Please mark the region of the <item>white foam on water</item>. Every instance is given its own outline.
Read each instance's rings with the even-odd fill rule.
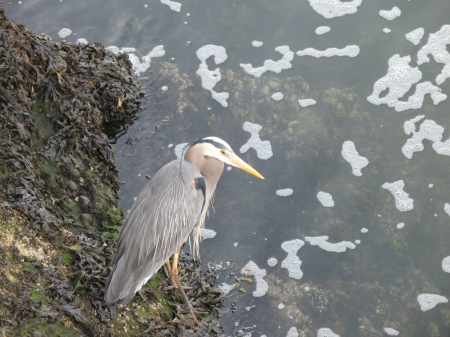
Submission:
[[[181,11],[182,4],[181,3],[169,0],[160,0],[162,4],[169,6],[172,11],[179,12]]]
[[[304,246],[304,241],[297,239],[289,241],[282,243],[281,247],[284,251],[288,253],[287,257],[282,261],[281,267],[287,269],[289,277],[296,279],[302,279],[303,273],[300,268],[302,263],[302,261],[298,258],[297,253],[300,248]]]
[[[391,33],[391,29],[387,28],[384,28],[383,31],[385,33]]]
[[[79,38],[78,40],[77,38],[76,44],[80,44],[80,45],[84,44],[88,44],[88,41],[87,40],[83,38]]]
[[[256,77],[259,77],[267,71],[271,71],[280,74],[281,70],[293,68],[291,62],[294,57],[294,52],[290,51],[289,46],[280,46],[275,48],[275,50],[283,55],[283,56],[280,60],[276,61],[271,60],[271,59],[264,61],[264,65],[260,67],[255,68],[249,63],[245,64],[241,63],[240,65],[247,73]]]
[[[268,286],[267,282],[262,278],[266,276],[266,270],[264,269],[260,269],[253,261],[249,261],[244,267],[241,271],[242,276],[243,275],[251,275],[255,277],[256,283],[256,290],[252,293],[254,298],[255,297],[260,297],[264,296],[267,292],[268,290]]]
[[[401,15],[401,11],[398,7],[394,6],[391,10],[380,10],[379,13],[380,16],[388,20],[393,20]]]
[[[444,211],[450,216],[450,204],[446,203],[445,203],[444,207]]]
[[[421,80],[422,74],[418,67],[413,68],[408,65],[412,61],[410,56],[401,57],[398,53],[389,59],[388,64],[389,67],[386,75],[375,82],[373,93],[366,99],[374,105],[386,104],[390,107],[395,107],[395,111],[402,111],[410,109],[418,109],[422,107],[425,94],[430,94],[435,106],[447,98],[447,95],[441,93],[441,89],[428,81],[417,84],[415,93],[409,97],[407,101],[400,101],[399,98],[403,97],[411,88],[413,84],[415,84]],[[380,99],[380,93],[389,88],[388,94]]]
[[[420,27],[422,28],[418,28],[406,34],[405,37],[406,39],[415,45],[419,44],[419,43],[423,37],[424,33],[424,28]]]
[[[444,272],[449,273],[450,273],[450,256],[445,257],[442,261],[442,268]]]
[[[366,228],[362,228],[361,231],[361,233],[367,233],[368,231],[368,229]]]
[[[322,35],[329,32],[331,29],[330,27],[326,26],[320,26],[316,28],[315,33],[318,35]]]
[[[276,258],[272,257],[267,260],[267,264],[271,267],[274,267],[278,262],[278,260]]]
[[[359,153],[356,150],[354,143],[351,141],[345,141],[342,146],[342,150],[341,153],[343,157],[351,166],[353,175],[358,176],[362,176],[361,169],[367,166],[369,162],[367,158],[360,156],[359,157]]]
[[[284,96],[281,92],[277,92],[275,93],[271,96],[275,101],[279,101],[283,99],[284,97]]]
[[[68,28],[63,28],[58,32],[58,36],[61,38],[65,38],[71,35],[72,34],[72,30]]]
[[[301,107],[305,107],[309,106],[314,105],[317,103],[314,99],[299,99],[298,102]]]
[[[417,123],[423,119],[425,115],[420,115],[404,123],[404,131],[407,135],[414,134],[410,139],[409,138],[402,148],[402,153],[410,160],[415,152],[423,151],[424,147],[423,142],[424,139],[431,140],[433,149],[439,154],[450,156],[450,139],[444,142],[441,141],[443,136],[444,128],[431,120],[424,120],[420,126],[419,131],[415,131]]]
[[[362,0],[356,0],[344,2],[337,0],[309,0],[310,4],[315,11],[323,16],[328,19],[342,16],[348,14],[353,14],[357,12],[357,8],[362,4]]]
[[[360,50],[359,46],[355,45],[349,45],[341,49],[335,48],[327,48],[327,49],[323,51],[317,50],[313,48],[307,48],[303,50],[298,51],[295,53],[299,56],[312,56],[318,58],[323,57],[342,56],[355,57],[359,54]]]
[[[384,328],[384,330],[388,335],[395,336],[399,335],[399,331],[396,330],[392,328]]]
[[[288,196],[292,195],[293,194],[293,190],[289,188],[285,189],[278,190],[276,191],[276,195],[285,197]]]
[[[234,247],[238,247],[238,242],[237,242],[233,244]]]
[[[436,78],[436,83],[439,85],[443,83],[446,79],[450,77],[450,54],[447,50],[447,45],[450,44],[450,25],[443,25],[439,31],[435,33],[430,33],[429,38],[427,44],[422,47],[417,54],[418,59],[417,63],[420,65],[424,63],[428,63],[430,60],[428,56],[430,53],[438,64],[439,63],[445,64],[441,72]]]
[[[183,148],[187,145],[189,144],[187,143],[183,143],[176,145],[174,149],[174,152],[178,160],[179,159],[180,159],[182,154]]]
[[[162,91],[167,91],[168,89],[168,87],[166,86],[164,86],[162,87],[161,88]]]
[[[327,328],[322,328],[317,331],[317,337],[340,337],[340,336],[334,333],[331,329]]]
[[[349,241],[343,241],[335,243],[333,243],[327,242],[329,238],[328,236],[318,236],[316,237],[305,237],[305,241],[309,242],[310,244],[314,246],[316,245],[320,248],[326,251],[331,252],[341,253],[346,251],[348,247],[350,249],[354,249],[356,248],[355,244]]]
[[[214,56],[214,61],[216,65],[223,63],[227,60],[228,56],[224,47],[210,44],[202,47],[197,50],[196,54],[198,58],[201,62],[197,71],[196,74],[201,77],[202,85],[203,88],[210,91],[213,99],[217,100],[222,106],[226,107],[228,106],[227,99],[229,98],[229,94],[225,92],[218,93],[212,89],[222,78],[219,67],[214,70],[209,70],[206,61],[210,56]]]
[[[360,244],[362,242],[359,240],[355,240],[355,244]]]
[[[285,307],[286,306],[282,303],[280,303],[277,308],[280,310],[284,309]]]
[[[419,294],[417,298],[419,304],[422,311],[426,311],[434,308],[437,304],[445,303],[449,302],[447,298],[443,296],[434,294]]]
[[[317,194],[317,198],[321,203],[324,207],[334,207],[334,202],[331,194],[321,191]]]
[[[429,184],[428,187],[431,188],[435,185],[432,184]]]
[[[217,234],[214,230],[202,228],[200,233],[201,237],[202,240],[214,238]]]
[[[401,211],[403,212],[412,210],[414,207],[414,200],[410,198],[409,199],[409,194],[404,191],[404,181],[402,180],[398,180],[398,181],[391,183],[386,182],[382,186],[383,189],[385,189],[389,190],[394,197],[395,199],[396,208]]]
[[[104,48],[116,54],[121,53],[128,53],[129,59],[132,64],[132,68],[136,75],[137,76],[146,71],[150,67],[151,59],[157,57],[161,57],[165,55],[164,45],[158,45],[151,50],[148,54],[142,57],[142,63],[138,56],[133,53],[137,50],[134,48],[128,47],[119,48],[116,46],[111,46]]]
[[[272,157],[273,155],[272,149],[270,141],[262,141],[260,138],[259,133],[262,129],[262,126],[260,125],[248,122],[245,122],[243,126],[243,130],[251,133],[251,137],[245,144],[240,147],[240,153],[245,153],[251,148],[255,149],[257,153],[258,158],[266,160]]]
[[[231,285],[224,283],[223,283],[219,285],[218,284],[217,288],[224,296],[228,294],[232,289],[235,289],[235,284],[231,284]]]
[[[299,337],[299,334],[296,327],[291,327],[288,332],[286,336],[287,337]]]
[[[261,47],[263,44],[263,42],[255,40],[252,42],[252,46],[255,47]]]
[[[404,228],[405,224],[403,223],[399,223],[396,225],[397,229],[401,229]]]

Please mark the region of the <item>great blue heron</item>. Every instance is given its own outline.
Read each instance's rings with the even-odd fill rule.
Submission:
[[[182,159],[172,161],[162,167],[142,189],[128,214],[122,227],[116,253],[110,265],[112,269],[105,286],[105,303],[116,303],[124,305],[128,304],[134,295],[161,267],[165,262],[172,281],[180,291],[187,308],[195,319],[192,309],[180,283],[177,266],[179,252],[193,231],[193,254],[196,259],[199,255],[200,230],[204,225],[205,217],[219,179],[224,169],[224,163],[240,168],[262,179],[264,177],[238,157],[227,143],[218,137],[207,137],[195,141],[187,145],[183,150]],[[170,267],[169,258],[174,255],[172,267]]]

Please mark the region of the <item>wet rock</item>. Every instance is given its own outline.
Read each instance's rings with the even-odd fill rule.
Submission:
[[[80,207],[84,207],[88,206],[89,202],[90,204],[89,198],[88,198],[85,196],[79,196],[78,202],[80,206]]]
[[[68,189],[71,191],[77,191],[78,189],[78,187],[76,183],[72,181],[68,181],[67,184]]]

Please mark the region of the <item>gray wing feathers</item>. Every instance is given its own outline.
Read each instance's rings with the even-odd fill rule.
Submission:
[[[119,300],[125,305],[142,286],[187,239],[199,219],[204,199],[202,192],[197,190],[192,184],[192,180],[201,176],[200,172],[189,162],[183,161],[181,170],[183,178],[180,174],[180,162],[176,160],[165,165],[156,173],[139,194],[124,223],[121,232],[117,250],[113,260],[110,265],[113,269],[105,285],[105,302],[112,303]]]

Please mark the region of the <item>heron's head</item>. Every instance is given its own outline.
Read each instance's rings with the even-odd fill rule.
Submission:
[[[218,160],[229,165],[240,168],[253,175],[264,180],[264,177],[235,154],[230,145],[223,140],[217,137],[204,137],[206,138],[199,139],[191,143],[186,146],[186,156],[195,156],[196,160],[206,161],[213,160]]]

